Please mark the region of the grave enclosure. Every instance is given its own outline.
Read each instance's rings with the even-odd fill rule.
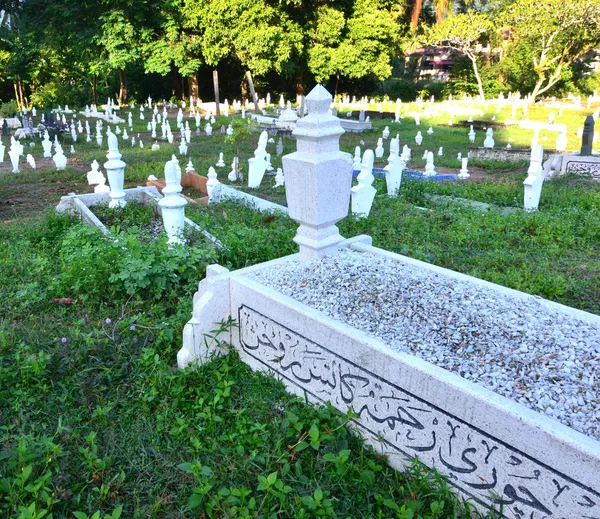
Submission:
[[[217,265],[210,267],[194,298],[192,317],[183,331],[183,346],[178,355],[179,367],[207,360],[212,354],[221,353],[219,342],[210,336],[217,324],[233,317],[238,323],[224,337],[253,369],[267,370],[279,377],[291,392],[317,403],[330,402],[342,412],[352,409],[356,414],[352,424],[378,452],[388,455],[392,466],[402,468],[407,458],[415,457],[444,475],[452,486],[484,507],[500,509],[507,518],[539,519],[553,517],[572,519],[600,517],[600,442],[507,398],[411,354],[393,351],[388,344],[269,286],[260,280],[270,272],[318,262],[337,254],[365,255],[453,283],[459,283],[495,298],[507,298],[515,305],[539,305],[541,311],[600,331],[600,317],[372,247],[368,236],[343,239],[335,224],[348,213],[352,168],[352,157],[339,151],[338,138],[343,132],[338,119],[327,114],[332,98],[320,84],[306,98],[309,115],[299,120],[296,127],[297,152],[284,157],[289,215],[300,224],[295,240],[300,245],[300,253],[233,272]]]

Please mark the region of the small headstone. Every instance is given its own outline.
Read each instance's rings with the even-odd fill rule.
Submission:
[[[592,155],[592,148],[594,133],[594,125],[595,125],[593,117],[590,114],[586,119],[584,125],[582,136],[582,144],[580,154],[582,156],[588,156]]]
[[[8,124],[6,118],[3,120],[2,127],[2,136],[7,136],[8,134]]]
[[[283,172],[282,168],[278,168],[275,177],[275,184],[272,188],[280,187],[284,186],[285,181]]]
[[[365,112],[364,110],[360,110],[359,115],[359,122],[365,122]]]

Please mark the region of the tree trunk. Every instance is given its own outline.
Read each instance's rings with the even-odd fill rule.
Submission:
[[[17,85],[17,81],[14,81],[13,86],[14,84],[15,97],[18,109],[18,111],[21,111],[22,107],[20,101],[19,93]]]
[[[219,92],[218,71],[214,69],[213,74],[214,94],[215,98],[216,112],[216,116],[220,116],[220,107]]]
[[[473,70],[476,77],[480,96],[482,101],[485,101],[485,96],[482,83],[481,77],[480,77],[476,61],[476,57],[474,56],[470,57],[473,66]]]
[[[304,93],[303,76],[303,72],[301,71],[297,74],[296,81],[296,89],[297,95],[303,95]]]
[[[248,69],[248,71],[246,71],[246,75],[248,83],[252,96],[255,110],[258,110],[258,100],[256,92],[254,86],[251,73]]]
[[[199,96],[199,88],[198,75],[199,74],[195,73],[190,76],[188,76],[188,81],[189,95],[195,97],[193,98],[198,98]]]
[[[414,30],[417,28],[420,15],[422,8],[422,0],[414,0],[413,2],[413,6],[411,14],[411,29]]]
[[[119,104],[127,104],[128,100],[127,77],[125,69],[119,71],[120,88],[119,95]]]
[[[27,101],[23,91],[23,85],[19,75],[18,82],[19,89],[21,100],[21,106],[27,108]]]

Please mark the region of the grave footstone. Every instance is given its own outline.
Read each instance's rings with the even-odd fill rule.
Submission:
[[[6,120],[6,119],[3,120],[2,129],[2,136],[7,136],[8,134],[8,124]]]
[[[592,147],[594,132],[594,125],[595,125],[593,116],[589,115],[586,119],[584,125],[582,136],[582,144],[580,152],[580,156],[588,156],[592,155]]]

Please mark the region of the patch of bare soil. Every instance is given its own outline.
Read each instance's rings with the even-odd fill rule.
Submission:
[[[60,198],[71,192],[84,193],[93,191],[93,187],[83,183],[75,183],[71,181],[67,183],[57,182],[46,182],[3,185],[0,190],[0,222],[11,222],[38,217],[48,209],[58,205]]]

